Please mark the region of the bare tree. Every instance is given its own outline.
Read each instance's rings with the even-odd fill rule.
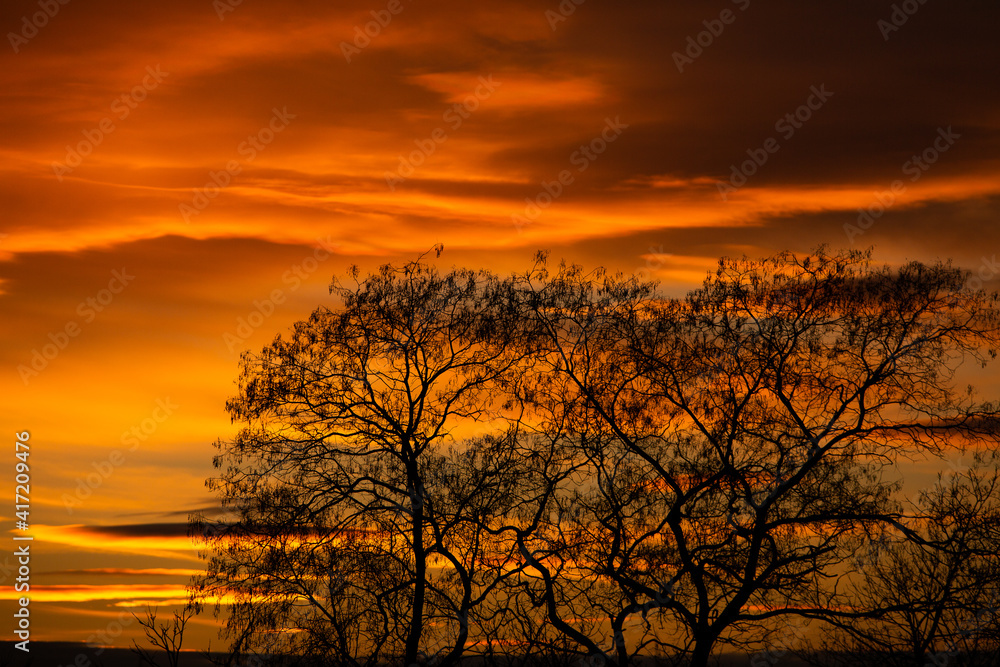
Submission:
[[[722,646],[750,648],[797,619],[849,623],[873,618],[873,610],[847,596],[840,580],[857,548],[889,529],[920,542],[889,470],[902,456],[938,454],[958,436],[995,446],[999,438],[995,408],[955,388],[954,372],[965,359],[986,363],[1000,342],[997,298],[964,288],[964,274],[946,265],[877,267],[866,253],[831,254],[822,249],[805,258],[784,254],[765,260],[723,260],[702,288],[681,299],[663,298],[651,283],[563,266],[551,275],[542,256],[531,271],[504,281],[487,272],[456,270],[444,275],[421,261],[383,270],[349,287],[334,283],[337,309],[321,308],[256,355],[244,354],[238,392],[227,408],[242,428],[233,441],[217,443],[219,477],[209,483],[236,518],[222,523],[196,517],[191,528],[207,540],[208,569],[194,593],[231,602],[225,629],[238,650],[307,656],[317,664],[372,665],[385,662],[453,664],[469,653],[497,662],[576,660],[625,665],[648,653],[700,667]],[[896,613],[904,603],[886,603],[877,614]]]
[[[138,642],[133,640],[132,652],[136,654],[142,662],[150,667],[159,667],[156,651],[162,651],[169,667],[178,667],[182,650],[183,638],[188,621],[195,615],[196,611],[192,606],[187,606],[180,611],[175,611],[168,622],[157,622],[157,609],[148,605],[144,616],[133,615],[143,629],[147,639],[153,650],[140,646]]]
[[[522,281],[538,332],[549,340],[536,361],[540,386],[557,386],[560,400],[546,403],[550,426],[579,439],[582,454],[591,462],[591,485],[580,493],[577,512],[566,527],[578,540],[562,547],[578,566],[572,577],[551,576],[561,560],[556,552],[532,563],[547,582],[545,594],[551,605],[565,599],[566,614],[585,615],[570,600],[588,600],[609,622],[591,637],[551,616],[549,620],[593,654],[623,665],[630,658],[624,632],[630,617],[639,614],[645,629],[654,613],[665,633],[652,639],[701,667],[720,643],[739,646],[787,618],[855,617],[828,583],[865,536],[895,525],[906,531],[894,484],[883,477],[887,466],[912,452],[939,452],[951,436],[962,435],[996,443],[995,410],[952,387],[953,372],[964,358],[986,362],[999,341],[995,299],[964,289],[965,274],[946,266],[875,267],[864,253],[829,254],[822,250],[802,259],[786,254],[764,261],[724,260],[703,287],[682,300],[661,299],[640,283],[564,267],[552,278],[541,267]]]
[[[447,663],[461,657],[469,637],[469,614],[508,573],[509,554],[484,554],[498,545],[485,540],[478,515],[502,512],[497,503],[512,498],[493,462],[482,457],[517,428],[507,426],[501,413],[510,406],[503,388],[516,382],[517,348],[508,342],[515,314],[508,294],[512,285],[484,272],[456,271],[443,276],[426,264],[415,262],[398,269],[387,267],[375,274],[349,288],[336,283],[330,289],[343,303],[337,312],[321,307],[286,339],[278,338],[258,356],[244,355],[238,395],[227,404],[231,416],[244,426],[233,442],[218,443],[220,477],[210,483],[240,520],[209,537],[211,556],[207,575],[198,584],[199,594],[230,593],[237,597],[227,624],[232,637],[250,626],[249,644],[279,640],[281,649],[350,664],[400,657],[409,665],[435,655]],[[457,440],[456,426],[501,420],[488,440],[448,453]],[[472,486],[464,474],[474,459],[494,466],[493,474],[480,474]]]
[[[821,664],[883,665],[904,667],[949,664],[958,666],[995,665],[1000,657],[998,613],[1000,606],[1000,472],[997,453],[976,453],[972,466],[945,479],[940,474],[936,486],[921,493],[913,522],[915,535],[878,543],[856,561],[857,579],[851,586],[850,595],[854,607],[871,611],[871,618],[844,622],[833,622],[816,657]]]

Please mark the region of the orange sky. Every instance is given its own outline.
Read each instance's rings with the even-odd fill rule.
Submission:
[[[214,505],[202,482],[211,473],[212,441],[232,432],[222,405],[233,390],[239,351],[258,347],[329,299],[326,286],[354,262],[366,269],[409,258],[443,242],[442,265],[487,266],[501,272],[525,268],[538,248],[587,265],[654,275],[675,295],[697,284],[720,255],[873,245],[879,261],[953,259],[989,281],[1000,277],[992,258],[1000,249],[1000,91],[996,86],[998,7],[985,3],[926,3],[897,30],[885,29],[892,3],[727,0],[678,8],[656,2],[410,2],[364,2],[183,0],[169,4],[70,0],[38,19],[38,1],[10,0],[1,8],[0,91],[4,138],[0,148],[0,307],[3,315],[0,420],[5,433],[31,431],[34,639],[85,640],[135,603],[176,600],[198,561],[183,528],[189,511]],[[13,574],[0,551],[1,605],[10,604]],[[887,208],[866,230],[856,229],[859,207]],[[0,520],[13,533],[13,488]],[[197,642],[213,635],[208,623],[198,629]],[[124,646],[134,625],[114,640]]]

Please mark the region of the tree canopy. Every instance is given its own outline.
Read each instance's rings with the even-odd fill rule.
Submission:
[[[364,277],[356,270],[330,288],[336,304],[321,308],[256,354],[243,354],[237,394],[226,407],[241,429],[233,440],[217,442],[216,476],[209,483],[233,518],[217,523],[195,516],[192,529],[206,538],[207,572],[193,585],[196,596],[229,596],[226,632],[238,650],[303,655],[318,664],[452,664],[469,655],[509,661],[578,656],[623,666],[643,654],[700,667],[724,647],[750,650],[793,619],[817,620],[835,628],[911,611],[917,602],[883,596],[877,605],[847,585],[867,576],[855,555],[867,544],[890,532],[924,554],[950,549],[963,531],[930,532],[903,495],[896,468],[900,460],[997,446],[997,409],[957,382],[961,364],[993,360],[1000,338],[997,295],[968,289],[965,273],[947,264],[878,267],[868,253],[819,250],[801,258],[787,252],[765,260],[722,259],[700,288],[681,298],[664,297],[651,282],[563,264],[551,272],[543,253],[526,272],[503,278],[487,271],[440,270],[423,258]],[[999,537],[995,530],[976,533],[983,559]],[[933,510],[953,514],[966,505],[938,501]]]

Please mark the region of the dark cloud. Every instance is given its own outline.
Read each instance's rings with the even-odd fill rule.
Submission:
[[[188,523],[157,523],[127,524],[108,526],[91,526],[81,527],[80,530],[94,536],[106,536],[114,538],[163,538],[188,537]]]
[[[36,576],[71,577],[120,577],[139,576],[144,578],[149,577],[156,577],[175,576],[188,577],[201,571],[193,570],[162,568],[91,568],[89,569],[68,569],[46,572],[38,572]]]

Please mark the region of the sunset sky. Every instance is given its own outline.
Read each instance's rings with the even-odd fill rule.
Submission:
[[[949,259],[979,273],[986,288],[1000,287],[1000,85],[1000,4],[981,2],[734,0],[687,4],[582,0],[541,2],[182,0],[170,3],[66,0],[8,0],[0,10],[0,114],[5,132],[0,154],[0,307],[3,315],[0,420],[9,443],[24,429],[31,432],[32,640],[85,641],[138,605],[178,603],[200,562],[185,531],[189,512],[215,506],[203,483],[212,473],[213,441],[233,433],[223,402],[234,392],[239,352],[258,348],[329,299],[330,280],[357,262],[363,270],[410,259],[441,243],[440,264],[523,271],[539,248],[584,265],[654,276],[675,296],[697,285],[721,255],[767,255],[778,251],[871,246],[881,262]],[[14,542],[0,550],[1,606],[13,610]],[[0,522],[14,536],[14,462],[11,446]],[[191,646],[204,646],[215,631],[210,617],[200,619]],[[110,642],[125,646],[138,625],[133,623]],[[0,636],[13,638],[6,610]]]

